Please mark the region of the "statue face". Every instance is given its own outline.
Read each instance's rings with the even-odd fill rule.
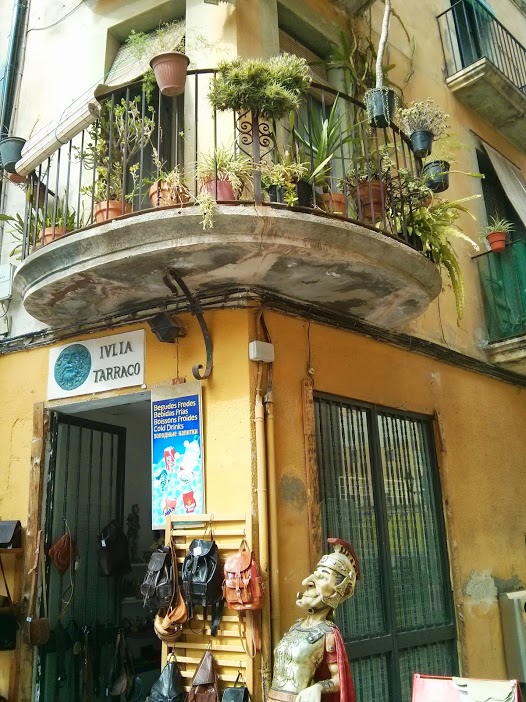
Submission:
[[[337,582],[337,575],[335,571],[323,565],[318,564],[314,572],[307,578],[303,580],[302,585],[306,588],[303,594],[298,593],[296,604],[300,608],[308,610],[309,609],[320,610],[328,607],[323,601],[324,598],[329,597],[334,593]]]

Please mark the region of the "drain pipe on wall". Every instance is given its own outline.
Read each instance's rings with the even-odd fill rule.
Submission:
[[[263,371],[263,362],[259,361],[258,366],[254,416],[255,426],[256,458],[257,490],[258,522],[259,560],[261,574],[265,583],[269,582],[269,550],[267,496],[267,476],[264,407],[261,387]],[[265,702],[270,687],[271,663],[271,636],[268,612],[264,608],[261,613],[262,617],[261,656],[261,670],[262,698]]]
[[[8,135],[13,112],[17,85],[17,79],[21,56],[21,50],[28,13],[30,0],[15,0],[13,7],[13,16],[5,66],[3,86],[0,103],[0,140]],[[5,181],[0,177],[0,212],[3,212]],[[2,244],[3,234],[3,225],[0,231],[0,249]]]

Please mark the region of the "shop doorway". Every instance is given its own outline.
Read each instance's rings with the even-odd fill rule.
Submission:
[[[147,565],[147,554],[154,540],[163,536],[151,531],[150,444],[150,401],[143,396],[140,402],[131,402],[126,398],[118,404],[91,409],[92,405],[78,404],[50,413],[47,466],[44,493],[44,535],[48,547],[70,530],[78,551],[75,567],[61,575],[46,558],[46,587],[52,636],[48,644],[40,649],[37,667],[35,698],[41,702],[68,702],[85,698],[97,702],[107,699],[107,688],[117,633],[124,628],[134,664],[135,692],[132,698],[138,702],[145,699],[160,670],[161,647],[151,628],[151,618],[143,607],[139,590]],[[97,534],[113,519],[120,523],[130,538],[131,573],[118,580],[101,576],[97,555]]]

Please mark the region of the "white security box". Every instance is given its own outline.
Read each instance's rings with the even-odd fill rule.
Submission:
[[[11,298],[12,292],[12,284],[14,275],[15,267],[12,263],[0,264],[0,301],[6,300]]]
[[[522,682],[526,682],[526,590],[500,594],[499,599],[507,669],[509,678],[515,678]]]
[[[274,360],[274,348],[273,344],[261,341],[251,341],[249,344],[249,359],[253,361],[260,361],[268,363],[272,363]]]

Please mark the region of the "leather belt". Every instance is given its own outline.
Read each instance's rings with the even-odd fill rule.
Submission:
[[[277,702],[295,702],[297,695],[296,693],[292,693],[283,691],[279,691],[271,688],[268,694],[268,700],[274,700]]]

